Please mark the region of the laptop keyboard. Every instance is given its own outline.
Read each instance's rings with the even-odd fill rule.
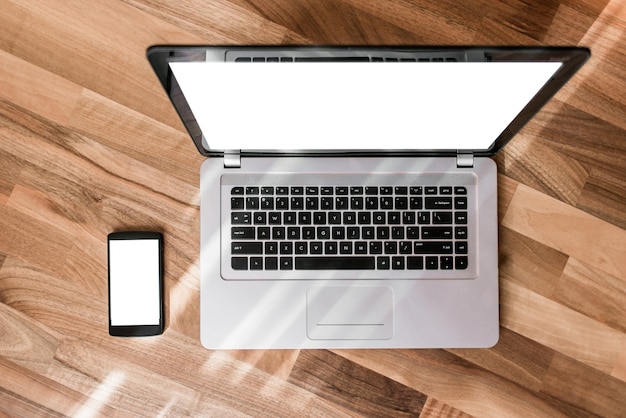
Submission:
[[[409,185],[405,186],[285,186],[230,186],[230,263],[233,271],[344,270],[468,270],[468,265],[468,188],[464,186]]]

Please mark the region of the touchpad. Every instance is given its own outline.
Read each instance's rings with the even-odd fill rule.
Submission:
[[[390,339],[393,335],[393,290],[387,286],[312,286],[307,293],[307,334],[310,339],[319,340],[345,340]]]

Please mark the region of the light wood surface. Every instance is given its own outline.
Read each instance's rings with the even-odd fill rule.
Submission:
[[[626,4],[624,0],[562,0],[536,3],[517,0],[471,2],[384,0],[377,1],[223,0],[64,0],[0,0],[0,416],[358,416],[547,416],[626,416]],[[573,79],[496,158],[499,170],[501,338],[495,348],[483,350],[207,351],[199,343],[199,169],[201,160],[144,57],[147,46],[161,44],[435,44],[584,45],[592,49],[592,58]],[[106,234],[114,230],[143,228],[165,232],[167,330],[160,338],[116,339],[107,334]]]

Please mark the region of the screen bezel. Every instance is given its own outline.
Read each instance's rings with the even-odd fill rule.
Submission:
[[[345,53],[356,54],[369,54],[372,50],[407,53],[448,53],[456,55],[462,54],[468,62],[561,62],[561,66],[548,81],[509,124],[487,149],[471,150],[345,150],[234,150],[246,156],[402,156],[455,156],[460,152],[472,152],[474,156],[492,156],[501,150],[515,135],[576,72],[590,56],[589,49],[582,47],[412,47],[320,47],[258,46],[153,46],[148,49],[147,57],[199,152],[205,156],[223,156],[233,150],[221,150],[209,149],[207,141],[208,134],[202,132],[169,66],[170,62],[205,62],[209,56],[213,60],[225,60],[227,53],[237,53],[237,51],[274,52],[303,52],[321,54]]]
[[[163,238],[162,234],[158,232],[138,231],[111,232],[107,238],[108,303],[109,311],[108,327],[110,336],[128,337],[147,336],[161,335],[164,330],[164,314],[163,291]],[[110,245],[113,240],[158,240],[158,277],[159,317],[158,324],[130,325],[112,325],[111,312],[111,256]]]

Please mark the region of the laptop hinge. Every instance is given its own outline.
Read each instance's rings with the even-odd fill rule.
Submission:
[[[470,150],[457,150],[457,167],[466,167],[470,168],[474,166],[474,159],[473,152]]]
[[[225,150],[224,153],[224,167],[227,168],[240,168],[241,166],[241,162],[240,151],[238,150]]]

